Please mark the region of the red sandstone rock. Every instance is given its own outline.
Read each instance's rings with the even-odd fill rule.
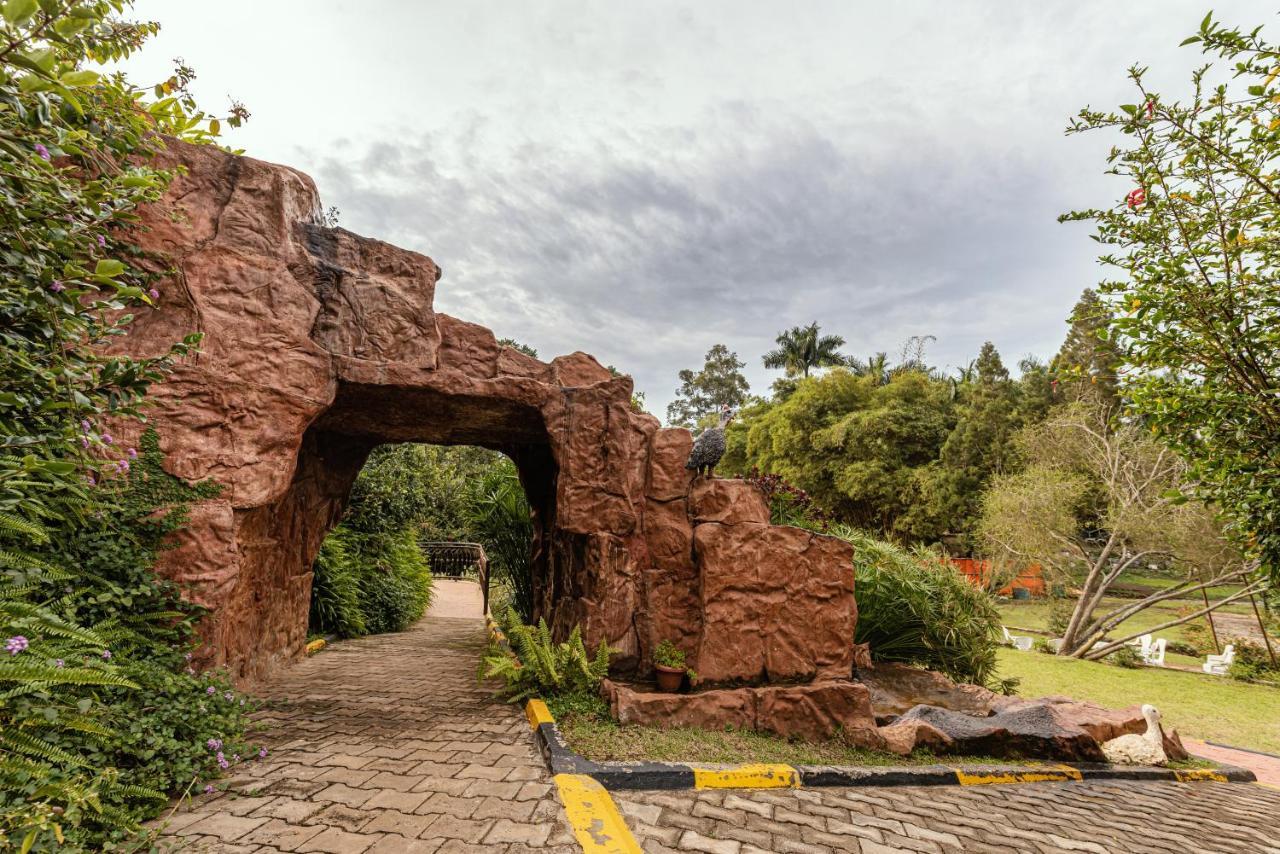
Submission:
[[[711,478],[699,478],[694,482],[690,494],[690,514],[696,523],[713,522],[724,524],[757,523],[768,524],[770,516],[769,508],[762,491],[746,481]]]
[[[855,676],[869,688],[872,707],[877,718],[896,717],[918,705],[930,705],[981,716],[989,715],[1011,701],[980,686],[956,683],[939,673],[895,662],[876,662],[871,666],[860,666]]]
[[[755,681],[849,676],[855,610],[849,547],[805,532],[768,526],[762,499],[731,482],[702,481],[690,511],[691,472],[684,468],[692,437],[631,409],[632,384],[581,352],[542,362],[499,345],[489,329],[438,313],[432,308],[440,268],[425,256],[318,223],[319,200],[311,180],[293,170],[203,147],[172,143],[162,165],[184,167],[167,198],[143,213],[142,245],[165,252],[179,274],[162,285],[158,310],[144,314],[121,345],[134,353],[157,354],[188,331],[204,332],[203,347],[150,395],[168,471],[190,480],[213,478],[226,488],[217,500],[194,509],[191,523],[161,567],[213,610],[203,629],[214,658],[246,682],[300,653],[305,640],[312,562],[324,535],[339,518],[352,482],[372,447],[385,442],[476,444],[504,451],[514,459],[534,511],[533,567],[536,608],[560,636],[580,622],[590,646],[603,641],[620,650],[619,667],[644,670],[652,646],[669,637],[691,654],[691,665],[719,679]],[[775,702],[795,722],[820,712],[816,701]]]
[[[839,735],[850,744],[882,750],[885,745],[871,718],[868,692],[864,686],[847,681],[821,681],[808,684],[715,689],[685,694],[671,694],[643,691],[607,680],[604,689],[614,715],[621,724],[638,724],[663,728],[688,727],[716,730],[731,726],[737,729],[767,732],[787,737],[818,739]]]
[[[700,565],[703,632],[694,669],[709,683],[850,678],[852,670],[852,640],[856,617],[851,546],[846,542],[794,528],[755,523],[725,524],[698,524],[694,530],[695,557]]]

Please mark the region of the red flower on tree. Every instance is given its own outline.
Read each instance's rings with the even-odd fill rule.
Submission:
[[[1144,188],[1139,187],[1131,191],[1126,197],[1126,203],[1130,209],[1135,209],[1146,202],[1146,193]]]

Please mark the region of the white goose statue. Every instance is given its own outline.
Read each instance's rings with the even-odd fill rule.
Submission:
[[[1149,704],[1143,704],[1142,713],[1147,725],[1146,731],[1142,734],[1126,734],[1103,743],[1101,748],[1108,761],[1114,764],[1163,766],[1168,762],[1163,747],[1163,736],[1160,724],[1160,715],[1157,709]]]

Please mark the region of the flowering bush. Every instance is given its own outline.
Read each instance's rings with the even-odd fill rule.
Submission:
[[[252,761],[260,749],[245,739],[246,715],[254,707],[220,674],[195,672],[195,624],[204,611],[183,599],[179,588],[151,572],[158,553],[171,545],[171,535],[186,524],[188,502],[217,495],[215,484],[187,485],[163,471],[157,434],[150,430],[142,436],[127,475],[104,482],[94,491],[100,509],[78,523],[59,527],[27,549],[22,562],[29,568],[0,574],[0,586],[23,590],[29,599],[47,603],[39,609],[18,603],[0,608],[0,625],[9,655],[0,656],[0,679],[11,681],[25,672],[40,680],[0,701],[0,730],[32,731],[40,736],[39,750],[7,750],[0,739],[0,772],[7,752],[9,761],[45,760],[41,766],[6,778],[0,773],[0,832],[22,836],[38,830],[37,841],[62,835],[71,843],[97,850],[123,844],[136,834],[139,822],[156,814],[170,795],[200,789],[238,761]],[[63,811],[56,822],[42,823],[55,807]],[[75,575],[57,567],[77,567]]]
[[[1137,422],[1191,464],[1185,492],[1195,493],[1229,519],[1229,528],[1263,574],[1280,582],[1280,459],[1274,450],[1280,443],[1280,359],[1280,302],[1276,298],[1280,201],[1277,168],[1280,164],[1280,77],[1276,69],[1277,45],[1263,36],[1261,27],[1245,29],[1226,27],[1210,12],[1183,45],[1196,45],[1209,60],[1193,71],[1183,99],[1154,90],[1143,66],[1128,70],[1136,100],[1113,111],[1083,110],[1070,126],[1071,132],[1102,131],[1116,141],[1107,157],[1107,170],[1132,182],[1124,203],[1065,214],[1063,219],[1094,222],[1094,239],[1106,248],[1099,261],[1111,272],[1098,289],[1113,314],[1106,331],[1123,356],[1121,389]]]

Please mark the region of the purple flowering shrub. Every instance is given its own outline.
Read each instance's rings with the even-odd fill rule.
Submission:
[[[95,684],[58,684],[10,700],[0,711],[0,728],[42,720],[50,707],[90,720],[99,733],[73,729],[44,732],[50,755],[74,756],[79,764],[53,763],[25,782],[0,780],[0,836],[4,836],[3,815],[35,790],[36,777],[78,785],[88,784],[83,769],[104,769],[93,790],[107,813],[63,802],[55,804],[25,803],[27,811],[56,805],[64,811],[58,823],[68,838],[93,851],[130,841],[139,823],[159,813],[170,795],[202,791],[239,763],[260,761],[262,745],[246,733],[253,701],[237,692],[224,673],[196,670],[199,654],[196,625],[204,610],[184,599],[180,588],[151,571],[159,552],[172,546],[173,534],[185,524],[190,502],[215,496],[215,484],[187,484],[164,472],[156,433],[151,429],[141,437],[127,471],[101,482],[97,490],[110,509],[53,530],[27,549],[27,562],[52,570],[0,573],[0,584],[18,584],[31,591],[31,600],[54,602],[44,624],[32,619],[5,620],[0,599],[0,635],[6,643],[0,666],[37,668],[41,676],[69,681],[86,676]],[[57,567],[75,567],[74,575]]]

